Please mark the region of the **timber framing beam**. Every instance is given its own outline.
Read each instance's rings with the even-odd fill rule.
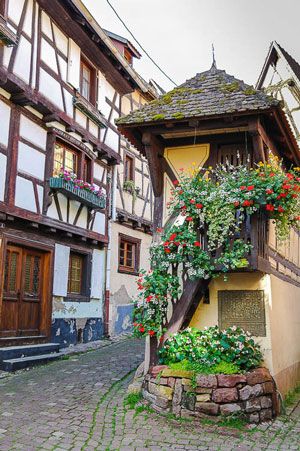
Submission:
[[[153,189],[155,197],[160,197],[162,193],[163,189],[163,173],[162,162],[160,161],[163,156],[163,147],[158,138],[148,131],[145,131],[142,136],[142,141],[145,147],[145,151],[149,166]]]

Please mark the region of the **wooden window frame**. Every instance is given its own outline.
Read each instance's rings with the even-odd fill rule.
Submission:
[[[80,89],[79,91],[82,96],[83,97],[89,102],[93,105],[96,106],[97,96],[97,80],[96,69],[82,54],[80,64]],[[90,74],[90,75],[89,98],[84,97],[82,93],[83,71],[84,66],[85,67],[89,70]]]
[[[77,294],[69,292],[67,292],[67,296],[63,299],[67,302],[90,302],[91,280],[91,276],[92,254],[88,253],[81,252],[76,249],[71,249],[70,252],[69,262],[68,279],[68,284],[67,291],[69,288],[69,275],[71,259],[71,255],[77,255],[82,258],[81,279],[81,294]]]
[[[119,234],[118,255],[118,272],[121,273],[135,275],[139,275],[140,255],[141,241],[142,240],[131,236],[120,233]],[[131,270],[130,268],[120,264],[120,258],[121,242],[126,242],[135,245],[134,266]]]
[[[73,148],[58,140],[55,141],[55,146],[58,145],[71,152],[77,155],[77,169],[74,171],[79,179],[91,184],[93,183],[93,166],[92,168],[93,161],[82,151],[75,148]],[[84,180],[84,169],[85,163],[87,166],[87,180]],[[54,171],[54,160],[55,150],[54,148],[52,175]]]
[[[135,156],[130,153],[124,150],[124,161],[123,165],[124,169],[124,183],[128,181],[132,181],[135,182]],[[130,159],[131,161],[131,166],[130,175],[131,177],[127,179],[126,164],[127,159]]]

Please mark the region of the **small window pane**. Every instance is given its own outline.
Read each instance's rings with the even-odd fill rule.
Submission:
[[[70,253],[70,257],[69,272],[68,288],[68,292],[72,294],[81,294],[82,282],[82,272],[83,260],[82,256],[75,254]]]
[[[54,157],[54,161],[53,176],[58,176],[63,166],[64,151],[63,147],[62,147],[58,145],[55,146]]]

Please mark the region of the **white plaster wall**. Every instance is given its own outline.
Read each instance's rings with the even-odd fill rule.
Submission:
[[[75,218],[79,208],[81,204],[81,203],[75,200],[72,200],[70,199],[69,220],[69,223],[73,224]]]
[[[0,201],[4,201],[5,184],[6,174],[7,157],[4,155],[0,153]]]
[[[96,212],[95,220],[94,223],[93,227],[93,231],[100,234],[105,234],[105,215],[102,213]]]
[[[20,124],[20,136],[21,136],[34,144],[44,150],[46,149],[47,133],[47,131],[23,115],[21,115]]]
[[[55,52],[54,48],[50,46],[48,42],[44,39],[42,37],[41,42],[41,60],[57,74],[58,72],[57,64],[56,59]]]
[[[18,151],[18,159],[17,166],[18,170],[27,174],[35,177],[41,180],[44,180],[45,159],[45,155],[35,149],[32,148],[21,142],[19,142]]]
[[[7,68],[9,64],[12,52],[13,47],[11,47],[3,46],[3,66]]]
[[[81,126],[84,128],[86,128],[87,119],[86,115],[85,115],[78,110],[76,108],[75,113],[76,111],[75,118],[76,122]]]
[[[111,129],[108,128],[106,137],[105,142],[105,144],[112,148],[114,151],[118,153],[119,151],[119,138],[118,134]]]
[[[32,182],[21,177],[17,176],[16,181],[15,204],[17,206],[22,208],[26,210],[29,210],[33,212],[37,212],[33,186]]]
[[[59,66],[62,79],[65,82],[67,82],[67,62],[64,60],[58,55]]]
[[[43,11],[42,10],[41,19],[41,28],[44,34],[48,36],[52,41],[53,39],[51,27],[50,19],[48,15]]]
[[[56,46],[66,57],[68,54],[68,39],[58,27],[54,24],[53,23],[54,34]]]
[[[62,98],[60,84],[52,77],[48,74],[42,69],[40,69],[40,92],[54,104],[57,106],[63,111],[63,107]]]
[[[104,169],[103,167],[95,162],[94,165],[94,178],[99,179],[97,180],[102,180],[102,177]]]
[[[89,123],[89,129],[90,133],[94,135],[96,137],[98,137],[98,126],[95,124],[90,120]]]
[[[78,219],[77,224],[78,227],[81,227],[86,229],[87,227],[88,212],[88,208],[85,206],[84,206]]]
[[[37,184],[37,188],[39,204],[41,212],[42,212],[43,204],[43,200],[44,188],[42,186],[38,185]]]
[[[26,12],[23,29],[27,35],[31,38],[32,30],[32,16],[33,4],[33,0],[28,0]]]
[[[64,91],[65,101],[66,107],[66,111],[69,117],[73,118],[73,113],[74,109],[73,104],[73,97],[65,88]]]
[[[16,75],[28,84],[29,84],[30,73],[31,53],[31,45],[29,41],[23,36],[21,36],[19,41],[18,46],[16,57],[14,64],[13,71]]]
[[[54,219],[59,220],[59,218],[56,207],[54,200],[52,200],[52,202],[47,211],[47,216],[49,216],[49,217]]]
[[[22,12],[24,4],[24,0],[10,0],[8,3],[8,16],[17,26],[19,23]]]
[[[60,193],[57,194],[61,212],[63,221],[66,222],[67,222],[67,197]]]
[[[0,116],[1,120],[0,135],[0,142],[3,146],[7,147],[8,143],[9,129],[10,119],[11,109],[8,105],[1,101],[0,102]]]
[[[91,301],[82,303],[76,302],[65,302],[62,297],[53,297],[53,304],[52,317],[53,319],[60,318],[66,319],[69,318],[75,319],[80,318],[103,318],[102,307],[102,301],[99,299],[91,299]]]

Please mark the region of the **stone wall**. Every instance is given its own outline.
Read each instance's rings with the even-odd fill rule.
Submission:
[[[259,368],[244,374],[225,375],[221,374],[217,375],[195,374],[191,371],[169,369],[166,365],[152,368],[151,373],[145,376],[142,393],[144,398],[148,401],[152,409],[160,413],[172,413],[181,418],[194,419],[205,418],[218,420],[222,416],[228,416],[235,413],[240,413],[249,423],[256,423],[271,420],[276,412],[276,390],[275,385],[268,369],[264,368]]]

